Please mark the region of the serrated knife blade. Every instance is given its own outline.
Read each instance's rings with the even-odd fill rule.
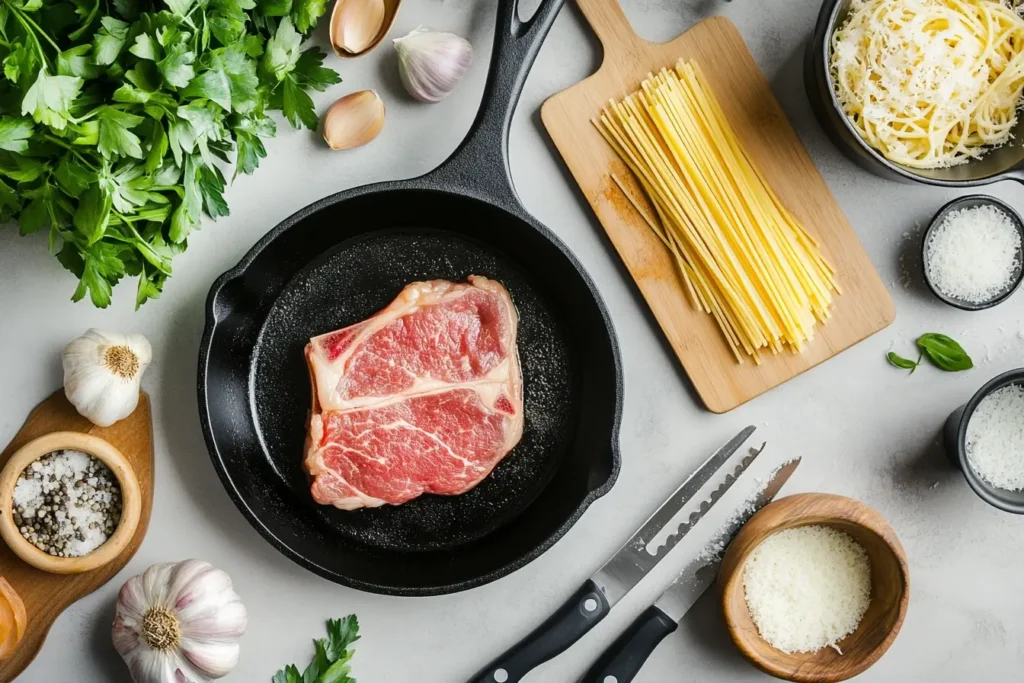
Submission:
[[[705,548],[678,576],[675,580],[656,601],[655,605],[674,621],[679,621],[716,578],[725,549],[733,537],[746,522],[759,510],[771,502],[799,464],[800,457],[786,463],[773,473],[767,485],[718,532]]]
[[[609,604],[614,605],[653,568],[714,505],[760,453],[760,449],[746,456],[701,505],[668,537],[662,546],[652,549],[651,544],[673,519],[722,466],[749,438],[755,431],[755,426],[748,426],[711,456],[683,482],[619,550],[590,578],[604,594]]]

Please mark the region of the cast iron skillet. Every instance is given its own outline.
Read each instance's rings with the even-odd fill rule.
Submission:
[[[1014,131],[1014,142],[986,153],[982,158],[954,167],[938,169],[915,169],[891,162],[867,144],[851,124],[835,96],[832,86],[829,65],[831,53],[831,37],[837,27],[845,20],[852,0],[824,0],[811,41],[805,55],[805,85],[813,110],[832,141],[849,157],[871,173],[887,179],[918,182],[945,187],[966,187],[983,185],[1005,179],[1009,179],[1024,183],[1024,146],[1020,141],[1024,132],[1024,117],[1020,117]]]
[[[516,0],[500,0],[493,56],[481,108],[465,141],[438,169],[419,178],[356,188],[335,194],[296,213],[267,234],[238,264],[215,282],[208,297],[206,326],[200,349],[198,390],[202,427],[216,469],[232,499],[252,525],[284,555],[330,580],[363,590],[396,595],[428,595],[455,592],[492,581],[529,563],[561,537],[593,501],[610,490],[619,470],[618,427],[621,414],[622,378],[617,345],[604,305],[584,269],[555,235],[524,211],[511,183],[507,154],[508,126],[526,76],[563,0],[544,0],[530,21],[519,21]],[[366,319],[387,304],[410,281],[439,278],[461,281],[473,273],[495,278],[508,288],[520,312],[519,348],[524,376],[525,428],[521,442],[482,484],[456,497],[425,496],[403,505],[347,512],[313,503],[301,464],[310,387],[302,349],[310,337]]]

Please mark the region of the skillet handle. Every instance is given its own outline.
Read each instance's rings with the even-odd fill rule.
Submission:
[[[589,580],[542,624],[515,645],[476,674],[468,683],[517,683],[538,666],[563,652],[585,635],[610,612],[611,606],[604,594],[593,580]]]
[[[542,0],[532,17],[524,22],[519,19],[518,0],[497,0],[497,23],[488,76],[479,112],[466,137],[452,155],[436,169],[421,178],[430,188],[471,194],[518,212],[522,211],[511,177],[508,153],[508,135],[511,122],[521,91],[541,45],[565,0]]]

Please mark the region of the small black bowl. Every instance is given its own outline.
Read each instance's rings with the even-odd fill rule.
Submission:
[[[998,509],[1016,514],[1024,514],[1024,491],[1013,491],[994,487],[974,472],[969,463],[966,452],[966,435],[968,424],[975,410],[982,400],[995,391],[1011,384],[1024,385],[1024,367],[1001,374],[986,384],[965,404],[951,414],[944,425],[943,433],[946,453],[949,458],[963,473],[967,482],[979,497]]]
[[[991,308],[1008,299],[1018,288],[1024,278],[1024,255],[1021,250],[1024,246],[1024,221],[1018,212],[1004,202],[992,196],[977,194],[957,198],[944,205],[935,215],[924,233],[921,244],[921,260],[924,279],[931,292],[940,300],[949,305],[965,311],[976,311]],[[929,276],[928,242],[932,233],[945,219],[950,212],[960,209],[977,207],[986,205],[995,206],[1010,218],[1021,237],[1022,247],[1018,249],[1017,265],[1009,285],[990,300],[979,303],[973,303],[946,296],[933,284]]]

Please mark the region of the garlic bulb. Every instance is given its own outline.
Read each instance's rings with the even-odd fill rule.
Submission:
[[[335,150],[342,150],[357,147],[372,141],[381,131],[385,118],[385,106],[377,93],[371,90],[365,90],[346,95],[334,103],[324,114],[322,119],[323,137],[330,147]]]
[[[64,387],[66,396],[79,413],[98,426],[108,426],[132,413],[138,405],[141,377],[153,358],[151,347],[145,336],[137,334],[126,335],[90,329],[85,334],[69,343],[63,352]]]
[[[386,7],[383,0],[336,0],[332,13],[330,27],[330,34],[332,45],[339,56],[352,56],[361,54],[374,46],[384,24]]]
[[[240,652],[239,641],[247,628],[247,612],[234,590],[229,575],[205,562],[194,559],[176,563],[157,564],[127,581],[120,590],[112,630],[113,645],[127,664],[134,683],[202,683],[225,676],[237,665]]]
[[[433,103],[440,102],[455,88],[472,63],[472,46],[468,41],[452,33],[436,31],[420,26],[404,37],[393,40],[398,55],[400,77],[410,95],[421,101]]]

